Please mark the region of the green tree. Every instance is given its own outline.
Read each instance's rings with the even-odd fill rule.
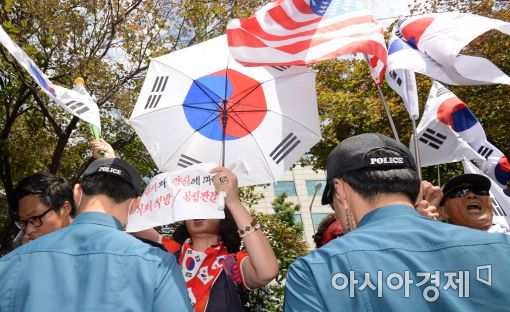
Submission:
[[[240,3],[233,0],[209,1],[145,0],[100,0],[96,1],[58,0],[39,1],[35,0],[1,0],[0,5],[0,24],[13,40],[24,50],[55,84],[70,88],[74,79],[79,75],[85,79],[88,90],[96,97],[101,115],[103,137],[113,146],[117,154],[131,162],[146,176],[153,176],[158,171],[145,148],[127,122],[137,98],[150,59],[210,38],[224,32],[226,23],[230,17],[248,13],[260,4],[257,0]],[[0,50],[0,189],[5,191],[8,201],[12,203],[12,189],[21,178],[44,170],[59,175],[74,181],[92,158],[88,141],[92,139],[88,126],[66,112],[48,98],[2,46]],[[5,237],[12,237],[12,223]]]
[[[303,228],[302,223],[296,223],[293,217],[295,212],[300,210],[299,205],[286,201],[287,195],[284,193],[276,198],[272,203],[272,207],[276,213],[268,215],[252,211],[252,214],[261,226],[271,245],[278,261],[280,270],[275,280],[265,287],[251,291],[249,299],[250,307],[255,311],[283,311],[284,287],[284,280],[287,274],[289,266],[299,257],[308,253],[308,248],[307,244],[303,239]]]
[[[313,67],[318,70],[317,85],[319,112],[322,123],[322,140],[312,148],[310,162],[317,168],[324,168],[328,154],[341,140],[354,135],[369,132],[376,132],[392,137],[392,133],[380,98],[372,81],[365,61],[353,59],[322,62]],[[446,86],[468,105],[485,129],[488,139],[504,153],[510,156],[510,137],[507,132],[510,121],[510,105],[508,101],[510,94],[510,87],[505,85],[493,85],[489,86],[463,87]],[[440,0],[415,1],[412,14],[420,14],[428,12],[460,11],[473,13],[510,22],[510,6],[506,3],[489,1]],[[506,73],[510,75],[510,59],[507,52],[510,46],[510,36],[495,31],[490,31],[469,44],[461,53],[488,58]],[[407,145],[412,135],[411,122],[399,96],[384,82],[383,90],[402,142]],[[431,84],[431,78],[417,74],[417,83],[421,113],[423,111]],[[462,171],[462,166],[458,163],[441,165],[440,175],[442,182]],[[423,168],[423,178],[437,184],[437,167]]]
[[[282,194],[275,198],[272,203],[272,207],[274,211],[273,216],[280,222],[295,230],[296,233],[301,236],[303,235],[303,226],[302,222],[296,222],[294,218],[295,214],[300,211],[301,206],[302,205],[287,201],[286,200],[288,196],[286,193],[282,193]]]

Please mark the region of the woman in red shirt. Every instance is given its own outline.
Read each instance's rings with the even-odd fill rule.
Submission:
[[[213,181],[215,189],[218,194],[223,191],[226,195],[225,200],[225,219],[210,219],[188,220],[176,229],[173,239],[160,235],[154,228],[131,234],[139,237],[161,243],[171,252],[175,255],[182,270],[191,301],[195,311],[221,312],[234,311],[243,311],[240,295],[243,291],[261,287],[270,282],[278,273],[278,263],[274,253],[266,237],[247,209],[242,204],[238,196],[238,183],[236,175],[229,169],[222,167],[217,167],[211,171],[215,175]],[[115,157],[114,151],[108,143],[103,140],[94,140],[92,144],[94,158]],[[241,241],[246,249],[240,250]]]
[[[266,237],[252,217],[248,210],[242,205],[238,196],[237,178],[228,168],[218,167],[212,171],[216,174],[213,181],[217,193],[226,192],[225,205],[225,219],[210,219],[188,220],[176,229],[172,239],[161,235],[152,229],[136,233],[134,235],[160,242],[171,252],[176,256],[184,277],[191,301],[196,311],[243,311],[240,295],[245,291],[264,286],[272,280],[278,273],[278,264],[273,251]],[[242,240],[245,250],[240,250]]]

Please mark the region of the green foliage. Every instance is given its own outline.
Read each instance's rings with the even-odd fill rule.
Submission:
[[[393,137],[381,100],[371,79],[365,61],[354,59],[352,60],[336,60],[318,63],[313,67],[318,70],[317,85],[319,112],[322,123],[322,140],[312,148],[311,153],[315,168],[324,168],[328,153],[341,141],[350,136],[373,131]],[[462,87],[446,86],[466,103],[485,129],[488,139],[504,153],[510,157],[510,137],[507,132],[510,124],[510,86],[502,85],[492,85],[490,86]],[[412,10],[415,14],[450,11],[470,12],[510,22],[510,4],[491,1],[442,0],[423,1],[416,0]],[[461,53],[488,58],[506,73],[510,75],[510,37],[497,31],[490,31],[470,43]],[[404,144],[408,145],[412,134],[411,122],[399,96],[384,82],[383,90],[401,140]],[[417,74],[417,80],[420,108],[423,111],[431,84],[431,78]],[[462,172],[462,166],[457,163],[440,165],[441,180],[443,183],[454,175]],[[437,184],[437,167],[423,168],[423,178]]]
[[[296,223],[294,217],[295,213],[300,212],[301,205],[286,201],[287,197],[287,193],[283,193],[277,197],[273,200],[272,205],[274,212],[273,216],[282,223],[295,230],[296,233],[301,236],[303,235],[303,225],[301,221]]]
[[[241,187],[239,190],[239,196],[242,202],[245,207],[250,208],[257,204],[260,200],[264,198],[264,195],[255,191],[255,186],[249,186],[247,187]]]
[[[278,261],[280,270],[278,275],[275,280],[265,287],[250,292],[249,302],[253,311],[283,311],[284,286],[284,282],[289,266],[299,257],[308,253],[308,247],[302,236],[303,229],[301,223],[295,223],[293,217],[295,211],[299,209],[299,205],[286,202],[286,195],[284,194],[275,199],[272,204],[275,214],[271,215],[267,215],[251,211],[252,214],[261,226],[272,247]]]
[[[156,167],[143,145],[127,122],[138,96],[150,59],[224,33],[227,21],[234,16],[247,15],[260,5],[260,1],[237,1],[233,0],[211,1],[142,0],[83,1],[69,0],[23,0],[17,1],[7,0],[0,5],[0,24],[12,39],[24,50],[53,82],[61,86],[71,88],[74,77],[84,77],[88,91],[96,97],[101,115],[102,135],[114,148],[117,154],[130,162],[145,176],[150,177],[157,173]],[[8,198],[12,198],[12,191],[17,182],[22,178],[40,171],[50,172],[75,181],[92,157],[88,141],[93,139],[88,126],[69,114],[49,99],[4,47],[0,45],[0,190],[4,190]]]

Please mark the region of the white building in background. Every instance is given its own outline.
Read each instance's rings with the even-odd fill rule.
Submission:
[[[275,184],[265,187],[256,187],[254,191],[264,194],[264,198],[253,208],[257,211],[268,214],[274,213],[271,203],[278,196],[284,192],[286,192],[288,196],[287,200],[301,205],[301,209],[295,216],[296,220],[303,222],[304,228],[304,237],[311,247],[315,247],[312,237],[322,219],[327,215],[333,212],[329,205],[323,206],[321,204],[322,194],[326,183],[324,171],[314,171],[311,166],[303,167],[297,165],[285,173]]]

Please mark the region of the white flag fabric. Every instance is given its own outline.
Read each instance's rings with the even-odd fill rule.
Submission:
[[[459,133],[466,127],[465,123],[459,121],[458,115],[472,115],[467,106],[439,83],[434,82],[431,88],[424,112],[417,129],[420,158],[422,167],[460,161],[465,157],[483,164],[485,163],[485,158],[474,150]],[[411,138],[411,151],[414,151],[414,140]]]
[[[510,179],[510,165],[507,156],[491,156],[487,158],[487,164],[483,167],[483,171],[495,182],[502,188],[505,189],[507,186]]]
[[[386,69],[386,80],[389,86],[398,93],[402,99],[411,118],[415,120],[419,119],[419,108],[415,72],[402,66],[396,66],[397,63],[402,57],[395,55],[396,51],[393,51],[394,56],[388,55],[388,66]],[[397,40],[401,40],[394,36],[393,35],[389,42],[389,47]],[[403,57],[405,60],[405,55]]]
[[[366,54],[364,56],[368,64],[370,72],[372,78],[376,84],[381,85],[384,79],[385,72],[386,68],[386,64],[380,59],[375,56]]]
[[[130,211],[128,218],[127,232],[134,232],[143,230],[157,226],[169,224],[178,221],[192,219],[222,219],[225,217],[224,212],[224,194],[216,194],[213,183],[213,176],[209,171],[218,165],[211,163],[203,163],[178,170],[156,175],[150,182],[142,194],[141,200],[138,206]]]
[[[432,58],[421,51],[413,47],[403,40],[395,36],[392,36],[389,41],[388,59],[387,66],[387,72],[391,72],[400,69],[407,69],[430,77],[436,80],[441,81],[450,85],[483,85],[489,83],[476,80],[467,79],[459,74],[455,71],[447,68],[436,62]]]
[[[510,169],[507,158],[501,151],[488,141],[484,129],[472,112],[469,110],[468,106],[453,93],[439,83],[435,82],[436,95],[439,94],[438,100],[439,104],[436,115],[437,119],[444,124],[449,125],[452,130],[458,134],[460,138],[470,146],[475,151],[486,160],[482,169],[487,174],[502,187],[507,185],[510,175]],[[431,114],[427,118],[434,118]]]
[[[459,54],[466,45],[484,33],[490,30],[497,30],[506,34],[510,34],[510,23],[503,21],[467,13],[447,12],[445,13],[435,13],[416,16],[400,21],[397,25],[396,33],[411,50],[407,52],[409,60],[413,54],[413,58],[422,57],[422,61],[413,66],[403,67],[412,70],[414,69],[408,67],[419,67],[420,70],[415,70],[431,77],[449,84],[460,85],[495,84],[510,84],[510,78],[490,61],[484,58]],[[432,62],[436,62],[437,66],[428,67]],[[412,53],[412,49],[421,51],[421,53]],[[422,72],[424,63],[426,72]],[[459,79],[460,75],[465,80]]]
[[[43,90],[47,95],[60,105],[67,111],[79,118],[94,125],[100,129],[101,127],[100,120],[99,109],[95,102],[84,96],[77,91],[54,85],[29,57],[8,35],[0,25],[0,41],[10,53],[27,72],[33,77],[35,81]]]
[[[490,192],[493,199],[493,206],[494,210],[493,223],[501,225],[507,228],[510,228],[510,197],[504,194],[503,190],[492,178],[488,176],[471,162],[467,159],[463,159],[463,164],[465,173],[470,173],[477,174],[485,176],[491,180],[491,187]]]

